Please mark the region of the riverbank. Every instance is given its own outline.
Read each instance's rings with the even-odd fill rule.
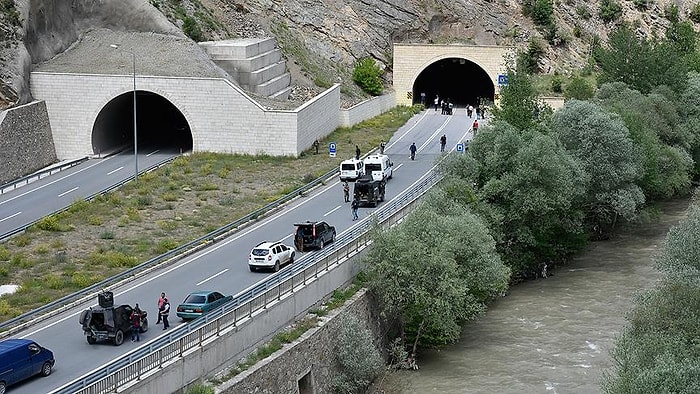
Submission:
[[[609,351],[625,323],[624,315],[630,308],[635,294],[652,286],[660,275],[653,267],[654,256],[660,249],[669,228],[684,218],[691,199],[659,202],[659,217],[654,222],[627,226],[609,241],[595,242],[568,264],[555,271],[553,276],[519,284],[510,289],[507,296],[490,305],[488,312],[479,320],[465,327],[460,342],[442,351],[422,350],[419,356],[421,370],[398,372],[386,375],[378,391],[389,394],[402,393],[600,393],[600,375],[610,364]]]

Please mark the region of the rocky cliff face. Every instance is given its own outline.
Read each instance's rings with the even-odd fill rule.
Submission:
[[[532,37],[541,39],[542,35],[528,17],[523,16],[521,2],[517,0],[223,0],[83,0],[64,1],[42,0],[14,0],[20,14],[19,23],[12,23],[7,13],[0,15],[0,32],[5,43],[0,50],[0,99],[5,106],[29,101],[28,75],[32,66],[56,55],[75,43],[82,33],[96,27],[120,31],[163,33],[183,37],[188,25],[201,31],[201,41],[238,37],[276,36],[287,57],[296,83],[324,86],[342,80],[348,92],[352,91],[349,74],[356,60],[370,56],[385,65],[391,79],[392,47],[393,42],[458,43],[489,45],[513,45],[524,49]],[[607,38],[607,33],[615,24],[604,24],[598,15],[601,3],[579,0],[554,0],[554,11],[558,36],[553,45],[545,45],[545,55],[539,65],[542,72],[565,72],[578,69],[587,62],[593,37]],[[642,37],[661,33],[669,24],[663,12],[670,3],[677,6],[683,20],[695,3],[682,0],[659,0],[646,2],[646,8],[639,8],[640,1],[617,0],[622,7],[622,19],[634,27]]]

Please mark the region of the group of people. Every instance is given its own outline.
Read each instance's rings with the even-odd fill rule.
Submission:
[[[163,322],[163,330],[167,330],[170,326],[168,321],[168,317],[170,309],[170,304],[165,292],[162,292],[157,302],[158,308],[158,319],[156,324]],[[136,342],[140,341],[140,332],[141,328],[143,311],[140,308],[137,302],[130,316],[131,328],[132,332],[131,339],[132,342]]]
[[[452,115],[454,106],[450,99],[444,100],[440,99],[437,95],[434,100],[434,110],[437,111],[440,106],[442,110],[441,114],[446,115]]]

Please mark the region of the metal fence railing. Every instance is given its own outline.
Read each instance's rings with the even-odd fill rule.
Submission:
[[[326,272],[346,262],[348,257],[358,253],[371,243],[370,231],[375,222],[382,226],[390,226],[403,219],[422,195],[440,180],[442,176],[435,170],[431,170],[409,188],[382,206],[349,230],[337,237],[335,242],[319,251],[306,256],[288,269],[282,270],[236,295],[232,301],[221,307],[188,324],[178,327],[167,335],[144,347],[113,361],[104,367],[94,371],[54,391],[53,393],[73,393],[90,394],[113,393],[131,384],[144,375],[149,375],[169,362],[179,358],[190,349],[201,347],[205,341],[218,336],[246,320],[254,318],[255,314],[264,309],[271,308],[280,300],[300,287],[313,281]]]
[[[88,157],[84,157],[79,159],[73,160],[56,166],[41,170],[14,180],[10,182],[0,185],[0,195],[18,188],[22,186],[38,180],[44,177],[52,175],[66,169],[80,164],[88,160]]]
[[[50,303],[9,320],[0,324],[0,338],[6,337],[22,330],[33,324],[35,319],[39,317],[43,320],[94,297],[96,292],[112,287],[124,280],[164,262],[179,256],[198,250],[204,246],[216,241],[242,226],[261,217],[268,212],[277,208],[295,198],[302,195],[337,173],[338,169],[334,168],[318,178],[271,203],[229,224],[192,241],[142,263],[126,271],[97,283],[75,293],[70,294]],[[131,180],[131,178],[91,195],[88,200],[117,188]],[[174,157],[158,163],[145,170],[147,172],[163,165],[174,159]],[[31,226],[29,225],[24,228],[13,233],[18,233]]]

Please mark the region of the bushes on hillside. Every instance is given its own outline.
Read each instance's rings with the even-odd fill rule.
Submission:
[[[379,66],[372,58],[364,58],[357,63],[353,72],[353,81],[366,93],[374,96],[382,94],[383,89],[383,85],[381,77],[383,73],[382,69]]]

